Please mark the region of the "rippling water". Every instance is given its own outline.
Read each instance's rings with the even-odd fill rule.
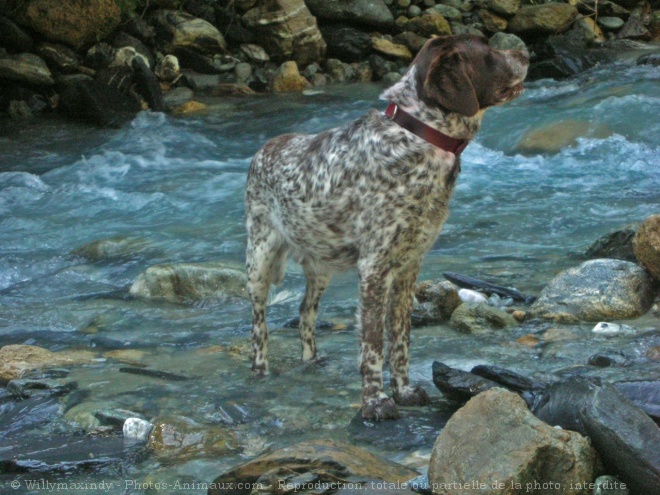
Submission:
[[[345,330],[321,330],[318,345],[328,359],[315,367],[300,366],[296,330],[279,328],[295,314],[305,286],[300,268],[291,263],[284,284],[276,290],[269,316],[273,330],[273,378],[262,382],[250,379],[248,359],[249,307],[245,301],[212,301],[192,306],[137,301],[127,297],[128,288],[142,270],[156,263],[220,260],[242,264],[245,244],[243,190],[251,155],[270,137],[286,132],[316,132],[354,119],[371,108],[384,108],[378,86],[343,86],[318,94],[212,101],[208,114],[181,118],[145,112],[120,130],[98,130],[52,121],[17,130],[0,141],[0,343],[31,343],[55,350],[81,346],[103,351],[110,341],[146,351],[145,363],[155,368],[195,376],[194,384],[164,384],[118,373],[119,364],[107,360],[71,373],[82,389],[90,389],[92,399],[142,411],[148,417],[182,415],[211,425],[219,403],[243,404],[251,419],[231,429],[242,446],[233,452],[165,466],[150,460],[131,468],[136,479],[155,473],[209,480],[226,468],[270,445],[277,445],[310,435],[350,437],[346,427],[355,413],[359,395],[356,337],[352,323],[357,304],[356,277],[352,272],[337,277],[324,297],[319,318],[348,325]],[[423,266],[422,278],[441,278],[442,271],[454,271],[484,278],[534,294],[559,270],[578,263],[578,256],[593,240],[613,229],[660,211],[660,73],[658,68],[612,66],[596,69],[568,82],[537,81],[514,103],[488,111],[479,137],[464,151],[462,171],[451,206],[450,218]],[[474,342],[443,327],[418,329],[414,334],[412,374],[430,388],[430,362],[435,358],[465,368],[483,361],[533,370],[567,366],[593,349],[610,346],[614,341],[592,341],[562,348],[552,365],[542,365],[532,353],[521,363],[519,348],[500,344],[501,338]],[[518,141],[528,130],[569,119],[606,127],[609,138],[579,138],[576,145],[556,153],[524,156],[515,152]],[[71,252],[84,244],[118,235],[139,240],[135,254],[91,263]],[[639,355],[649,344],[642,339],[630,338],[617,344]],[[417,449],[427,452],[431,445],[422,443],[388,452],[397,460]],[[218,344],[232,352],[205,352]]]

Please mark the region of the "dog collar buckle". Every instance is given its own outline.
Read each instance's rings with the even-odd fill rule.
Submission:
[[[410,132],[414,134],[437,147],[454,154],[458,157],[469,144],[469,140],[458,139],[448,136],[418,119],[402,109],[395,103],[390,102],[384,114],[391,120]]]

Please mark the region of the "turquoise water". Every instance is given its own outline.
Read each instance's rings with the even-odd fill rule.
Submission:
[[[272,364],[275,376],[263,381],[252,380],[249,370],[249,305],[244,301],[206,301],[191,305],[147,302],[128,298],[128,289],[139,273],[155,263],[212,261],[243,263],[245,242],[243,192],[251,155],[270,137],[287,132],[316,132],[354,119],[371,108],[385,108],[376,85],[334,87],[320,94],[209,101],[209,113],[183,118],[145,112],[120,130],[99,130],[53,121],[15,129],[0,137],[0,343],[28,343],[56,350],[83,348],[99,352],[99,360],[68,375],[90,393],[85,400],[133,409],[151,419],[184,415],[203,427],[222,426],[236,439],[230,452],[200,452],[191,459],[169,460],[151,456],[118,472],[78,474],[76,479],[143,480],[152,475],[210,481],[223,470],[268,448],[316,435],[347,439],[400,461],[429,453],[434,432],[430,412],[400,447],[387,449],[352,434],[349,427],[359,403],[358,348],[353,319],[357,305],[356,275],[350,272],[336,277],[321,303],[320,318],[339,325],[339,329],[319,331],[318,345],[324,357],[319,365],[301,366],[296,331],[281,326],[295,315],[305,287],[301,270],[291,262],[283,285],[274,290],[268,318],[273,331]],[[653,67],[610,66],[596,69],[568,82],[534,82],[516,102],[487,112],[481,133],[465,152],[449,220],[425,262],[421,278],[441,278],[443,270],[463,273],[536,294],[559,270],[579,263],[579,255],[597,238],[615,228],[660,212],[660,70]],[[430,364],[435,358],[465,369],[479,363],[500,364],[528,372],[557,370],[583,361],[595,351],[612,348],[640,356],[657,341],[658,319],[651,316],[629,324],[651,333],[611,340],[592,337],[587,326],[573,327],[577,340],[551,346],[546,355],[511,344],[514,338],[498,336],[475,341],[444,326],[419,329],[413,335],[412,376],[432,391]],[[527,131],[562,121],[584,121],[607,129],[607,138],[585,138],[555,154],[518,155],[516,145]],[[115,346],[143,351],[142,365],[195,378],[181,385],[118,372],[123,364],[102,355]],[[82,245],[119,235],[138,240],[133,253],[94,262],[71,253]],[[245,419],[228,426],[217,418],[233,407],[245,410]],[[124,487],[109,493],[154,493]],[[627,374],[648,372],[632,367]],[[52,425],[36,433],[48,435]]]

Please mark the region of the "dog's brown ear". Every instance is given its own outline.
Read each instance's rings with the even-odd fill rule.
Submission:
[[[424,83],[425,98],[433,100],[450,111],[471,117],[479,111],[479,104],[476,92],[467,71],[467,62],[463,54],[457,50],[441,53],[430,64]]]

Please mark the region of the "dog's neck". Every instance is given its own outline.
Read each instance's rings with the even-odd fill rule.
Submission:
[[[381,94],[381,99],[395,103],[412,115],[428,125],[449,136],[458,139],[471,140],[479,130],[483,114],[483,110],[471,117],[448,111],[439,107],[433,107],[426,104],[419,95],[415,79],[416,67],[413,67],[404,74],[400,80]]]

